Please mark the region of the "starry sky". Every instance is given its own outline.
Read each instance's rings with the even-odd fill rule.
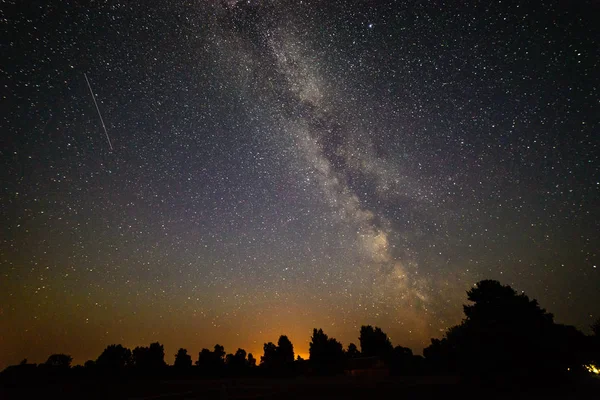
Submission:
[[[317,327],[346,344],[356,342],[361,324],[380,325],[396,345],[410,346],[417,353],[444,329],[461,321],[466,292],[478,279],[497,279],[535,298],[562,323],[573,324],[584,331],[600,314],[600,35],[598,2],[547,1],[537,6],[508,2],[254,0],[246,1],[3,1],[0,8],[1,106],[0,368],[22,359],[40,362],[56,351],[73,355],[75,364],[96,358],[109,343],[133,347],[160,340],[171,363],[178,347],[186,347],[196,360],[199,349],[221,343],[229,353],[240,347],[261,356],[263,343],[287,333],[299,354],[306,355],[312,328]]]

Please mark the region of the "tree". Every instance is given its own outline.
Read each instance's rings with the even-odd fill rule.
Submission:
[[[146,368],[148,365],[149,351],[149,347],[138,346],[133,349],[132,354],[132,364],[137,368]]]
[[[164,367],[166,364],[164,360],[164,347],[158,342],[154,342],[156,343],[151,343],[149,347],[137,347],[132,351],[133,364],[135,367],[143,369],[158,369]]]
[[[459,359],[463,359],[462,368],[471,370],[475,368],[481,371],[481,367],[476,365],[484,362],[485,359],[495,362],[487,368],[493,371],[502,370],[506,371],[519,365],[522,369],[531,369],[539,367],[539,363],[545,356],[545,348],[550,343],[545,343],[545,339],[549,338],[553,322],[553,316],[540,307],[536,300],[530,300],[524,293],[518,294],[509,286],[501,285],[498,281],[484,280],[467,292],[468,298],[473,304],[462,306],[466,317],[462,328],[455,329],[449,332],[449,339],[456,344],[461,353]]]
[[[47,360],[45,364],[52,367],[61,368],[70,368],[71,366],[72,358],[70,355],[62,354],[52,354]]]
[[[106,370],[117,370],[122,369],[131,365],[132,363],[132,354],[130,349],[126,348],[119,344],[117,345],[113,344],[108,346],[101,354],[96,361],[96,365],[100,368]]]
[[[335,338],[330,338],[320,329],[314,328],[309,347],[309,360],[315,369],[316,372],[323,374],[330,374],[339,372],[343,369],[344,359],[344,354],[342,345]]]
[[[273,342],[268,342],[263,345],[263,349],[264,353],[261,357],[260,365],[269,368],[276,367],[278,363],[277,352],[277,347]]]
[[[244,349],[238,348],[235,354],[228,354],[226,357],[226,362],[227,366],[232,372],[237,373],[241,372],[247,367],[246,352]]]
[[[226,353],[223,346],[216,344],[213,351],[203,348],[199,354],[197,363],[195,364],[206,373],[213,374],[219,373],[222,369],[225,364]]]
[[[293,345],[286,335],[281,335],[278,340],[278,344],[276,345],[271,342],[265,343],[263,347],[264,353],[261,359],[261,366],[271,369],[277,369],[288,368],[294,361],[294,352]]]
[[[279,360],[283,365],[293,363],[294,359],[294,352],[293,345],[286,335],[281,335],[278,341],[277,350],[277,355]]]
[[[466,318],[458,325],[449,329],[442,340],[432,340],[432,344],[423,351],[429,363],[439,370],[457,369],[463,373],[483,375],[504,374],[512,373],[523,375],[564,371],[570,366],[580,363],[581,351],[577,342],[583,342],[581,334],[574,328],[554,324],[553,316],[540,307],[536,300],[531,300],[523,293],[519,294],[509,286],[505,286],[494,280],[484,280],[477,283],[466,295],[471,303],[463,307]]]
[[[166,362],[164,360],[165,353],[164,350],[164,346],[158,342],[154,342],[156,343],[151,343],[149,348],[150,350],[150,355],[152,362],[152,366],[155,367],[162,367],[166,366]]]
[[[467,292],[468,298],[473,304],[463,306],[464,313],[468,322],[481,325],[488,324],[494,325],[522,323],[527,326],[536,325],[543,325],[553,323],[553,315],[546,312],[546,310],[539,307],[537,300],[529,300],[528,296],[523,293],[519,294],[508,285],[504,286],[497,281],[491,280],[483,280],[476,284],[475,287]]]
[[[395,346],[391,354],[390,361],[390,368],[394,373],[406,375],[412,373],[414,368],[413,362],[414,357],[411,349],[400,346]]]
[[[311,338],[311,342],[309,344],[309,360],[315,361],[315,362],[323,360],[326,358],[328,350],[328,336],[324,333],[322,329],[313,328],[313,334]]]
[[[234,360],[233,362],[234,355],[230,353],[226,355],[225,360],[225,364],[229,367],[231,367],[234,362]]]
[[[199,353],[198,359],[195,364],[199,367],[203,368],[210,367],[212,363],[213,359],[213,354],[209,349],[203,348]]]
[[[228,367],[235,368],[239,368],[237,369],[244,367],[246,364],[246,352],[244,349],[238,348],[238,349],[235,354],[227,354],[226,359],[226,363]]]
[[[225,359],[226,353],[223,346],[217,344],[214,346],[214,350],[213,352],[215,359],[215,363],[216,361],[219,365],[223,364]]]
[[[378,327],[373,328],[372,326],[369,325],[365,326],[361,326],[359,339],[361,347],[361,354],[366,357],[370,357],[377,356],[386,359],[390,357],[393,350],[392,344],[387,335]]]
[[[247,360],[248,366],[251,367],[255,367],[256,365],[256,360],[253,355],[252,353],[248,353]]]
[[[244,349],[238,348],[238,349],[235,354],[234,357],[241,365],[245,364],[246,360],[246,352]]]
[[[175,368],[184,369],[190,368],[192,365],[192,359],[190,355],[188,354],[186,349],[180,348],[176,354],[175,357],[174,366]]]
[[[349,358],[357,358],[361,356],[361,354],[358,349],[356,345],[354,343],[350,343],[346,351],[346,356]]]
[[[423,355],[429,367],[432,371],[430,372],[447,372],[452,370],[457,363],[450,355],[450,346],[447,338],[437,339],[432,337],[431,344],[423,350]]]

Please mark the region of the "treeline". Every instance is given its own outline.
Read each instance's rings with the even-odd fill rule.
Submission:
[[[516,377],[555,376],[587,371],[599,373],[595,366],[600,364],[600,319],[592,327],[593,335],[587,336],[574,327],[555,323],[553,316],[524,294],[518,294],[510,287],[491,280],[483,280],[466,293],[471,304],[463,306],[465,317],[460,324],[447,330],[443,339],[431,339],[431,345],[424,349],[424,356],[414,355],[409,348],[393,345],[387,334],[378,327],[361,326],[358,339],[360,349],[352,342],[345,349],[342,344],[319,329],[314,329],[309,346],[309,360],[304,360],[299,356],[295,357],[293,345],[286,335],[280,336],[277,344],[270,342],[263,344],[263,354],[258,362],[253,355],[240,348],[233,353],[227,353],[222,345],[216,344],[212,350],[203,348],[194,359],[184,348],[178,349],[173,366],[166,365],[164,347],[158,342],[131,350],[119,344],[110,345],[94,360],[89,360],[82,366],[71,367],[72,357],[64,354],[52,354],[43,365],[28,364],[26,360],[3,371],[2,380],[7,381],[54,376],[91,377],[104,375],[151,377],[162,376],[179,377],[272,376],[360,374],[422,375],[445,374],[472,376],[512,376]]]

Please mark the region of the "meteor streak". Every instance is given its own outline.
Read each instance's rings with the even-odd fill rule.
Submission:
[[[99,116],[103,128],[111,151],[113,150],[112,144],[108,134],[107,131],[105,124],[95,97],[88,78],[86,74],[84,72],[84,76],[86,80],[90,93],[92,97]]]

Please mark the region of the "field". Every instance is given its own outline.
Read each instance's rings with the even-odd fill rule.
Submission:
[[[458,379],[450,377],[417,377],[368,379],[347,377],[300,377],[288,379],[248,378],[212,380],[200,379],[121,382],[88,382],[52,384],[42,387],[19,386],[0,389],[0,399],[120,399],[139,400],[162,399],[168,400],[201,399],[375,399],[464,399],[468,398],[493,399],[588,399],[597,398],[600,394],[600,379],[587,379],[561,385],[537,385],[526,388],[498,383],[487,385],[459,383]]]

